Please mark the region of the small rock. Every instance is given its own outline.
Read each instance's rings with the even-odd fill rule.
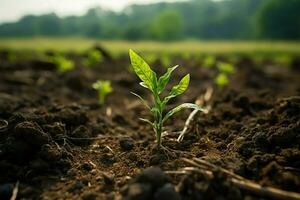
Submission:
[[[105,173],[103,173],[103,180],[106,185],[113,185],[115,183],[114,178],[115,177],[111,174]]]
[[[49,136],[45,133],[43,131],[39,126],[38,124],[35,124],[31,122],[26,122],[28,121],[20,123],[15,127],[15,130],[16,138],[34,146],[40,147],[41,146],[49,141]]]
[[[134,177],[129,183],[129,184],[124,187],[121,192],[124,200],[151,200],[155,199],[156,200],[173,199],[177,200],[181,198],[176,192],[173,185],[171,184],[171,180],[160,168],[156,167],[151,167],[146,169],[142,172]]]
[[[107,165],[111,165],[115,162],[114,155],[110,153],[106,153],[102,155],[100,159],[100,162],[103,164]]]
[[[93,169],[93,165],[88,162],[86,162],[82,164],[81,167],[83,169],[87,171],[91,171]]]
[[[130,138],[124,138],[120,140],[120,146],[123,150],[128,151],[132,150],[134,147],[134,141]]]
[[[138,161],[139,160],[137,154],[135,152],[132,152],[128,153],[128,158],[132,161]]]
[[[142,173],[138,174],[133,180],[133,182],[142,183],[146,183],[151,185],[153,189],[156,189],[161,187],[167,183],[170,183],[171,181],[171,180],[160,168],[156,167],[152,167],[145,169]]]

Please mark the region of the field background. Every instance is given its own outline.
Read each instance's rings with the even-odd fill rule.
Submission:
[[[244,53],[253,54],[260,53],[267,54],[271,53],[290,54],[300,54],[300,42],[276,41],[205,41],[193,40],[169,42],[139,41],[136,42],[132,41],[97,40],[95,39],[73,38],[30,38],[26,39],[14,38],[2,38],[0,41],[0,49],[23,50],[35,50],[42,51],[46,50],[65,51],[78,51],[78,52],[86,50],[96,44],[100,44],[109,51],[114,54],[126,53],[130,48],[145,52],[168,53],[198,53],[203,54],[214,53],[218,54],[229,53]]]

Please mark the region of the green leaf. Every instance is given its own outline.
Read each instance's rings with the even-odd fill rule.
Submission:
[[[168,68],[167,72],[162,76],[159,78],[158,83],[158,94],[160,94],[164,90],[166,86],[169,81],[170,77],[172,73],[178,66],[178,65],[175,66],[171,68]]]
[[[178,85],[174,86],[168,96],[164,98],[163,103],[163,105],[166,105],[170,99],[171,99],[183,93],[188,87],[190,80],[190,75],[188,74],[182,78]]]
[[[171,91],[170,94],[170,95],[174,95],[177,96],[181,94],[188,88],[190,80],[190,75],[188,74],[182,78],[178,85],[174,86]]]
[[[195,109],[199,110],[203,112],[205,111],[204,109],[195,104],[189,103],[184,103],[176,107],[171,110],[164,116],[163,121],[163,122],[176,113],[180,111],[185,108],[188,108]]]
[[[130,93],[132,94],[140,99],[145,106],[150,110],[151,110],[151,109],[147,103],[146,100],[145,100],[139,95],[133,92]]]
[[[147,87],[154,91],[156,87],[156,83],[157,81],[155,72],[151,70],[150,66],[136,53],[132,50],[130,48],[129,52],[131,63],[134,70],[138,77],[144,82]]]

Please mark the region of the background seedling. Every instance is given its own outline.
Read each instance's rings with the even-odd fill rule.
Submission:
[[[64,72],[72,70],[74,67],[74,63],[73,61],[66,58],[60,55],[54,55],[56,56],[52,56],[48,59],[56,65],[58,71],[62,73],[64,73]]]
[[[98,64],[96,63],[101,63],[103,61],[103,57],[101,53],[100,52],[96,50],[91,50],[93,51],[89,51],[89,52],[86,59],[83,60],[83,65],[87,66],[89,67]]]
[[[168,104],[169,100],[185,92],[188,87],[190,80],[190,75],[188,74],[183,77],[177,85],[173,86],[171,90],[167,96],[161,98],[161,93],[164,91],[167,84],[168,83],[172,73],[178,66],[168,68],[166,73],[159,78],[157,78],[156,74],[144,60],[137,54],[133,50],[129,50],[130,59],[133,69],[136,74],[142,81],[140,84],[141,86],[146,88],[151,91],[152,96],[154,104],[151,108],[146,101],[139,95],[134,93],[133,94],[139,98],[151,112],[153,116],[153,122],[147,119],[139,118],[143,121],[148,123],[152,126],[156,136],[157,147],[158,149],[162,146],[161,142],[161,136],[163,129],[163,125],[166,120],[176,113],[180,111],[184,108],[188,108],[197,109],[203,111],[205,111],[195,104],[189,103],[184,103],[180,105],[165,113],[165,106]]]
[[[214,81],[217,86],[220,87],[220,88],[225,86],[229,84],[229,80],[227,75],[223,73],[219,73],[221,74],[218,74]]]
[[[105,102],[106,96],[114,90],[112,89],[110,81],[106,80],[99,80],[95,82],[92,86],[94,89],[98,91],[99,104],[100,103],[102,106]]]
[[[206,56],[203,62],[203,67],[208,68],[212,68],[216,62],[216,58],[214,56],[208,55],[210,56]]]
[[[228,75],[229,74],[235,73],[234,72],[235,70],[233,65],[229,63],[222,62],[218,62],[217,65],[217,67],[220,73]]]
[[[229,75],[235,72],[235,69],[233,65],[229,63],[222,62],[218,62],[217,65],[218,72],[219,72],[214,81],[217,86],[221,88],[229,84]]]

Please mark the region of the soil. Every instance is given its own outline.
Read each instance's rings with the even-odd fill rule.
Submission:
[[[81,66],[83,55],[68,53],[67,57],[75,62],[75,69],[62,73],[58,72],[54,64],[40,59],[36,56],[23,56],[20,52],[14,62],[10,60],[8,51],[1,51],[0,58],[0,199],[9,199],[18,181],[17,199],[81,199],[85,200],[106,199],[264,199],[238,188],[231,183],[226,176],[218,171],[214,171],[214,179],[209,179],[202,175],[193,173],[182,175],[168,175],[163,171],[175,171],[188,166],[181,158],[201,158],[262,185],[300,193],[300,74],[299,57],[294,56],[291,66],[281,66],[268,60],[257,64],[250,56],[238,55],[235,62],[236,72],[231,76],[229,85],[222,88],[214,87],[215,70],[201,67],[201,59],[185,59],[179,56],[174,57],[173,62],[180,65],[171,81],[171,85],[187,73],[191,73],[191,82],[188,91],[170,103],[170,108],[182,102],[193,102],[210,87],[215,88],[209,104],[213,107],[208,114],[198,113],[191,124],[182,143],[175,142],[191,110],[186,110],[176,115],[166,122],[166,128],[168,135],[163,138],[163,145],[180,153],[169,154],[156,151],[154,135],[150,126],[137,119],[141,117],[151,119],[149,112],[130,92],[135,92],[151,100],[149,93],[140,86],[138,78],[128,70],[129,60],[127,54],[118,58],[112,58],[106,51],[103,62],[91,67]],[[105,105],[98,105],[97,94],[90,85],[98,79],[110,79],[114,91],[107,97]],[[160,75],[164,70],[158,59],[153,65]],[[218,60],[226,60],[227,56],[218,56]]]

